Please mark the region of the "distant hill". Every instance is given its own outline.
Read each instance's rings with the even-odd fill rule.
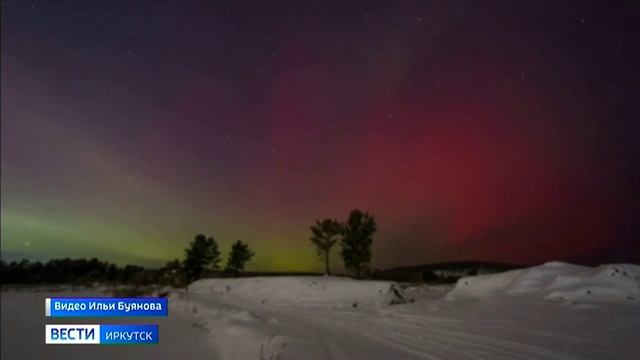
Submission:
[[[456,281],[460,278],[466,276],[501,272],[524,267],[519,265],[495,262],[473,261],[457,261],[453,262],[448,262],[401,267],[374,272],[374,278],[384,280],[388,280],[406,282],[422,282],[445,283],[451,283]]]

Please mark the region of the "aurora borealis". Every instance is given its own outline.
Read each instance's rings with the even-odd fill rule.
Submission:
[[[345,218],[352,208],[359,207],[376,215],[379,230],[374,239],[374,268],[465,259],[531,263],[555,259],[581,262],[640,261],[640,100],[639,7],[635,2],[548,1],[303,1],[148,1],[9,1],[2,3],[2,257],[99,257],[108,261],[158,264],[182,255],[185,246],[197,232],[215,236],[225,251],[236,238],[249,243],[257,253],[249,269],[282,270],[318,270],[322,265],[309,241],[309,226],[320,217]]]

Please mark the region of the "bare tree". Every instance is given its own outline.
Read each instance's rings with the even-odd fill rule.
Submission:
[[[310,241],[314,244],[319,255],[324,257],[325,261],[325,274],[330,275],[330,250],[342,236],[343,226],[338,220],[328,218],[321,221],[317,220],[315,225],[310,227],[312,234]]]

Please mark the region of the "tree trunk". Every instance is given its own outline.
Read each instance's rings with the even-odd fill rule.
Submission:
[[[327,275],[331,275],[329,268],[329,264],[330,252],[328,249],[325,253],[325,274]]]

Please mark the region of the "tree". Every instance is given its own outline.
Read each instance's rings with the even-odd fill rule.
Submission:
[[[229,254],[225,271],[233,272],[237,275],[239,272],[244,270],[245,263],[251,259],[255,255],[253,251],[250,250],[248,244],[244,243],[238,239],[233,245]]]
[[[318,255],[323,256],[325,260],[325,274],[330,275],[329,262],[331,249],[340,238],[343,231],[343,225],[337,220],[328,218],[321,221],[317,219],[315,225],[311,226],[310,229],[312,233],[310,240],[315,245]]]
[[[165,284],[169,284],[173,286],[182,286],[186,285],[185,276],[183,269],[183,265],[181,261],[177,259],[168,262],[161,271],[162,273],[162,280]]]
[[[377,230],[377,226],[374,217],[369,214],[358,209],[354,209],[350,214],[349,218],[344,227],[343,236],[341,240],[342,250],[341,254],[346,269],[355,272],[357,278],[360,278],[361,272],[371,262],[371,248],[374,234]]]
[[[220,253],[217,243],[213,237],[207,237],[203,234],[198,234],[190,244],[189,248],[186,249],[185,254],[185,259],[183,264],[185,273],[189,281],[197,280],[201,277],[203,272],[207,269],[218,269],[218,264],[220,261]]]

